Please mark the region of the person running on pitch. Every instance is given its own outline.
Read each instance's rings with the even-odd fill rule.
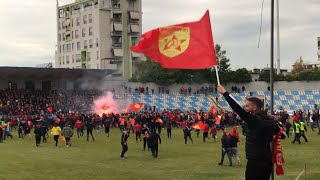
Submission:
[[[159,142],[161,145],[161,139],[159,135],[159,133],[158,135],[155,129],[154,129],[151,134],[150,136],[151,142],[151,150],[153,158],[158,158],[158,150]]]
[[[51,134],[53,135],[55,143],[55,146],[57,146],[59,137],[61,130],[62,129],[58,126],[57,122],[51,130]]]
[[[300,138],[300,134],[301,128],[299,122],[298,124],[298,120],[296,120],[293,124],[293,130],[295,137],[294,135],[294,140],[292,141],[293,145],[296,141],[300,144],[301,144]]]
[[[71,138],[73,134],[72,130],[70,126],[70,124],[68,124],[68,125],[64,127],[61,133],[61,135],[65,137],[66,143],[66,147],[72,146],[71,145]]]
[[[142,128],[140,124],[141,123],[136,123],[134,127],[136,136],[136,142],[138,142],[138,137],[141,142],[141,128]]]
[[[148,138],[150,133],[149,129],[146,125],[145,123],[143,126],[142,132],[143,136],[143,150],[145,150],[146,149],[147,141]]]
[[[121,160],[122,159],[127,157],[124,156],[128,149],[127,141],[129,136],[129,134],[127,130],[124,130],[122,133],[121,139],[122,151],[120,155]]]
[[[171,140],[172,128],[172,123],[170,119],[167,119],[166,122],[167,134],[168,138],[170,138]]]
[[[191,135],[191,131],[192,129],[189,123],[188,123],[185,128],[184,131],[184,136],[185,144],[187,144],[187,138],[188,140],[188,137],[193,145],[193,141]]]
[[[229,162],[229,166],[232,166],[232,154],[230,142],[230,137],[228,136],[227,135],[225,131],[223,131],[223,136],[221,138],[222,148],[222,152],[221,159],[220,163],[217,164],[222,165],[223,165],[225,155],[227,154]]]
[[[307,132],[307,128],[304,122],[302,121],[300,121],[300,128],[301,132],[300,133],[301,137],[303,137],[306,143],[307,141],[308,143],[308,141],[305,135],[305,132]]]

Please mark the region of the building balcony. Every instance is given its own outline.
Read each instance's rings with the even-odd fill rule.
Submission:
[[[122,43],[112,43],[112,47],[115,48],[122,48]]]
[[[122,32],[117,31],[113,31],[112,33],[111,31],[111,36],[122,36]]]

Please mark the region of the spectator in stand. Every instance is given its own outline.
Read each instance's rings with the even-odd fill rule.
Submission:
[[[242,91],[245,91],[245,86],[242,86]]]

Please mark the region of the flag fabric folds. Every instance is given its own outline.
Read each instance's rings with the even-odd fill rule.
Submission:
[[[273,140],[273,151],[272,160],[275,165],[276,163],[276,174],[279,175],[283,175],[284,173],[283,167],[282,166],[284,162],[283,151],[281,145],[280,146],[281,135],[283,132],[284,131],[283,128],[280,128],[280,132],[277,134]]]
[[[205,128],[205,127],[202,121],[200,121],[196,123],[191,126],[193,129],[198,129],[203,131]]]
[[[132,46],[131,50],[137,53],[141,53],[152,60],[159,63],[163,68],[174,69],[203,69],[218,65],[215,52],[210,19],[209,11],[207,10],[204,16],[199,21],[183,23],[155,29],[145,33],[141,36],[143,39],[139,41],[138,46]]]
[[[237,126],[234,126],[227,134],[227,136],[231,136],[231,133],[233,133],[233,134],[238,140],[240,143],[240,137],[237,131]]]
[[[134,111],[135,112],[139,112],[142,107],[143,107],[144,103],[134,103],[129,105],[129,109]]]

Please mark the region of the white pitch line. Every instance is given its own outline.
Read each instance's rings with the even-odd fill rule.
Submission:
[[[304,169],[298,176],[295,180],[298,180],[300,177],[304,172]]]

